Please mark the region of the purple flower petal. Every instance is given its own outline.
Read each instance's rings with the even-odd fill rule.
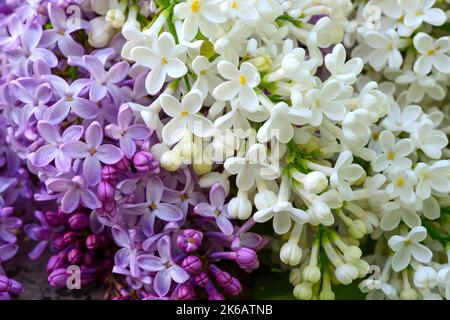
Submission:
[[[155,177],[151,178],[153,179],[150,179],[146,187],[146,198],[147,202],[151,204],[153,203],[157,204],[160,203],[164,191],[164,187],[162,182],[159,178]]]
[[[86,157],[90,155],[90,148],[86,143],[79,141],[70,141],[61,145],[61,149],[64,153],[64,154],[73,159],[81,159]]]
[[[78,97],[73,99],[73,101],[69,103],[70,106],[73,112],[80,117],[84,119],[93,119],[97,117],[99,112],[98,108],[96,104],[86,99],[80,98],[79,99]]]
[[[128,62],[124,61],[117,63],[111,67],[107,73],[106,78],[109,84],[110,83],[117,83],[123,80],[128,74],[130,68]]]
[[[99,160],[94,156],[87,156],[84,161],[83,164],[83,175],[88,185],[92,186],[96,185],[100,182],[101,178],[101,165]]]
[[[60,152],[58,148],[54,146],[50,145],[45,145],[41,147],[34,153],[34,154],[31,160],[32,164],[37,167],[42,167],[48,165],[58,154]]]
[[[126,136],[123,136],[119,141],[120,147],[121,149],[127,157],[131,158],[134,154],[136,150],[136,146],[134,141],[130,138]]]
[[[113,235],[114,240],[118,246],[125,248],[130,248],[131,244],[130,238],[128,234],[122,227],[118,226],[113,226],[111,229],[112,237]]]
[[[19,248],[17,245],[13,244],[8,244],[0,246],[0,261],[6,261],[10,259],[15,256]]]
[[[229,235],[233,234],[234,229],[232,224],[224,214],[220,214],[216,217],[216,221],[219,228],[225,235]]]
[[[74,211],[78,208],[80,199],[80,194],[79,190],[74,187],[72,187],[65,193],[61,201],[61,207],[63,212],[66,213],[70,213]]]
[[[100,161],[106,164],[114,164],[121,160],[122,159],[124,155],[122,151],[117,147],[113,145],[109,144],[99,146],[95,155]]]
[[[96,148],[100,146],[103,140],[103,130],[99,123],[97,121],[93,121],[86,130],[85,135],[85,140],[88,146],[92,148]]]
[[[183,218],[183,214],[181,210],[176,206],[171,204],[163,203],[159,203],[154,211],[155,215],[160,219],[166,221],[172,221],[172,222],[181,220]]]
[[[142,125],[133,125],[129,127],[126,132],[126,136],[131,138],[135,140],[142,140],[147,139],[150,134],[150,131],[146,126]]]
[[[140,268],[144,270],[152,272],[159,271],[165,268],[165,261],[164,261],[160,258],[153,255],[147,254],[143,254],[137,257],[137,263]]]
[[[173,280],[178,283],[183,283],[187,281],[190,278],[188,273],[182,268],[180,266],[173,264],[168,270]]]
[[[91,209],[95,209],[100,208],[102,204],[95,194],[91,190],[87,189],[81,192],[80,191],[81,202],[84,206]]]
[[[214,184],[211,189],[210,192],[209,196],[210,198],[211,205],[217,208],[222,208],[225,201],[225,198],[226,196],[224,188],[218,184]]]
[[[199,203],[198,205],[194,207],[194,212],[199,215],[206,217],[215,217],[217,213],[217,208],[207,203],[203,202],[204,203]]]
[[[130,253],[129,249],[125,248],[121,248],[123,249],[118,250],[115,255],[114,258],[115,265],[117,265],[124,268],[127,267],[130,261]]]
[[[165,296],[168,292],[169,291],[172,280],[170,273],[167,269],[164,269],[159,271],[156,275],[154,279],[154,288],[156,293],[160,296]]]

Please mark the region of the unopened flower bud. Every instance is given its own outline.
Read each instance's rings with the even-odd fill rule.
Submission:
[[[215,277],[218,284],[229,294],[235,296],[239,295],[242,291],[242,289],[243,289],[241,284],[235,277],[231,276],[228,272],[220,271],[216,273]]]
[[[110,182],[114,181],[117,177],[117,170],[113,167],[115,166],[107,165],[102,168],[102,180],[104,180]]]
[[[202,263],[199,257],[195,256],[187,256],[183,261],[181,265],[184,270],[190,274],[195,274],[201,271],[202,267]]]
[[[236,219],[246,220],[251,216],[252,210],[252,205],[250,201],[246,198],[242,197],[233,197],[228,204],[228,212],[231,218]]]
[[[181,166],[182,162],[182,160],[176,152],[172,150],[167,150],[161,157],[160,161],[161,167],[162,167],[168,171],[175,171]]]
[[[18,282],[5,276],[0,274],[0,293],[5,292],[13,294],[20,294],[23,290],[23,289],[22,285]]]
[[[361,256],[362,256],[362,252],[360,248],[356,246],[349,246],[344,252],[344,260],[349,263],[355,262],[359,260],[360,260]]]
[[[211,161],[203,159],[201,163],[195,163],[193,164],[193,168],[196,174],[202,176],[200,175],[204,175],[210,172],[212,168],[212,164]]]
[[[333,300],[335,299],[335,295],[334,292],[329,289],[324,289],[320,292],[319,297],[319,299],[322,300]]]
[[[313,294],[312,291],[312,284],[307,282],[302,282],[304,283],[297,284],[294,288],[293,294],[296,299],[303,300],[309,300],[311,299]]]
[[[438,282],[438,275],[436,271],[432,268],[427,266],[422,266],[424,267],[420,267],[415,271],[414,276],[414,282],[415,286],[419,289],[427,289],[431,290],[435,288],[437,286]]]
[[[53,270],[64,267],[66,264],[66,252],[64,251],[62,251],[50,257],[47,263],[46,269],[48,273],[51,273]]]
[[[98,235],[94,234],[92,234],[87,237],[86,238],[85,242],[86,246],[89,250],[96,250],[102,247],[102,243]]]
[[[280,258],[282,262],[289,265],[294,266],[298,265],[301,259],[302,255],[302,251],[300,247],[296,244],[295,243],[287,242],[282,247],[280,251]]]
[[[146,151],[139,151],[134,155],[133,159],[133,163],[135,167],[139,172],[146,173],[151,172],[156,169],[159,165],[158,161],[155,158],[152,154]]]
[[[193,281],[196,286],[203,287],[210,281],[207,273],[202,271],[195,276]]]
[[[115,164],[114,163],[114,168],[119,171],[124,172],[125,172],[129,170],[130,163],[128,159],[124,156],[122,159]]]
[[[67,255],[67,259],[70,264],[73,265],[78,265],[83,261],[84,255],[84,254],[80,248],[76,247],[76,248],[71,249]]]
[[[401,291],[400,295],[400,299],[403,300],[417,300],[418,296],[418,294],[416,290],[412,288],[408,288],[410,289],[405,289]]]
[[[68,274],[66,269],[64,268],[60,268],[51,272],[51,273],[48,277],[48,281],[51,286],[59,288],[65,287],[67,284]]]
[[[309,265],[303,270],[302,276],[303,275],[304,280],[315,284],[313,283],[318,283],[321,278],[321,274],[320,270],[317,266]]]
[[[363,237],[367,234],[367,228],[363,221],[359,219],[355,219],[349,227],[348,230],[349,235],[357,239],[361,239]]]
[[[241,268],[246,269],[257,269],[259,266],[259,262],[255,251],[251,249],[247,248],[240,248],[236,253],[236,261]]]
[[[324,173],[323,173],[319,171],[314,171],[305,175],[302,180],[303,185],[306,190],[312,193],[317,194],[321,193],[321,192],[327,188],[328,184],[328,182],[327,178]]]
[[[294,286],[298,284],[302,281],[302,273],[300,268],[293,268],[290,273],[289,278],[289,282]]]
[[[347,264],[343,264],[336,269],[335,274],[336,277],[339,282],[345,285],[349,284],[358,277],[358,269],[355,267],[351,265]]]
[[[182,284],[177,290],[177,295],[180,300],[191,300],[195,299],[197,295],[193,286],[189,284]]]
[[[111,9],[106,13],[105,20],[109,23],[115,28],[121,28],[125,22],[126,18],[123,12],[117,9]]]
[[[105,201],[109,201],[114,199],[115,193],[115,189],[111,184],[106,181],[101,181],[98,186],[97,189],[97,194],[100,200]]]
[[[70,217],[68,222],[71,228],[75,230],[82,230],[88,227],[89,225],[89,216],[83,213],[77,213],[75,214],[74,214]]]
[[[264,73],[269,72],[272,66],[272,61],[269,55],[261,55],[263,56],[258,56],[248,61],[251,63],[257,68],[259,72]]]

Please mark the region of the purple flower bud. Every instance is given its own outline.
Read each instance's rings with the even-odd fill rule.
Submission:
[[[115,193],[115,189],[111,184],[106,181],[101,181],[103,182],[100,182],[97,188],[97,194],[100,200],[105,201],[109,201],[114,199]]]
[[[195,276],[193,280],[195,285],[201,287],[203,287],[210,281],[208,276],[207,273],[202,271],[203,272],[200,272]]]
[[[177,237],[177,244],[180,249],[184,251],[189,253],[194,251],[198,249],[198,248],[201,244],[203,238],[203,234],[199,231],[191,229],[185,229],[182,234]]]
[[[18,282],[12,279],[11,279],[4,275],[0,275],[0,292],[5,292],[14,294],[18,294],[22,292],[24,290],[23,289],[22,285]]]
[[[223,271],[218,271],[215,275],[217,281],[220,286],[229,294],[235,296],[239,295],[243,289],[241,284],[238,279],[232,276],[227,272]]]
[[[71,228],[77,230],[82,230],[88,227],[89,225],[89,216],[83,213],[76,213],[71,216],[68,221]]]
[[[69,231],[67,232],[55,239],[54,244],[56,250],[61,250],[72,244],[76,243],[80,238],[80,233],[73,231]]]
[[[79,248],[78,247],[71,249],[67,255],[68,262],[72,265],[78,265],[83,261],[84,255],[83,251]]]
[[[202,263],[199,257],[195,256],[187,256],[183,261],[181,265],[187,272],[191,274],[195,274],[199,272],[202,268]]]
[[[193,286],[189,284],[183,284],[178,288],[177,293],[178,299],[183,300],[191,300],[195,299],[197,295],[195,291]]]
[[[114,163],[114,168],[119,171],[124,172],[128,171],[130,163],[128,159],[124,156],[120,161],[115,164]]]
[[[220,293],[216,291],[217,292],[213,292],[208,295],[208,300],[212,300],[214,301],[221,300],[225,300],[225,297]]]
[[[63,220],[62,222],[60,215],[56,212],[52,211],[48,211],[44,213],[45,218],[47,221],[49,225],[54,227],[62,225],[64,222]]]
[[[102,243],[101,240],[98,235],[94,234],[90,234],[86,239],[85,244],[86,242],[86,247],[90,250],[94,250],[98,249],[102,247]]]
[[[116,179],[117,175],[117,171],[113,166],[107,165],[103,167],[102,172],[102,180],[104,180],[110,182],[114,181]]]
[[[68,274],[65,268],[60,268],[51,272],[51,273],[48,277],[48,281],[51,286],[59,288],[65,287],[67,284]]]
[[[251,249],[247,248],[240,248],[236,253],[236,261],[241,268],[246,269],[257,269],[259,266],[259,262],[255,251]]]
[[[66,266],[66,253],[67,252],[63,251],[57,254],[53,255],[48,261],[47,266],[47,272],[50,273],[56,269]]]
[[[139,172],[146,173],[150,172],[156,169],[159,165],[158,161],[154,158],[152,154],[146,151],[140,151],[134,155],[133,159],[133,163],[135,167]]]

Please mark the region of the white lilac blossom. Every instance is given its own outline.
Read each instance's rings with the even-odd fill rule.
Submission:
[[[107,297],[121,299],[221,299],[241,294],[249,279],[231,274],[230,262],[248,273],[265,263],[268,270],[289,270],[295,299],[336,299],[333,285],[357,283],[368,299],[450,299],[450,171],[448,86],[450,78],[449,2],[429,0],[310,1],[288,0],[168,0],[148,1],[104,0],[44,1],[8,1],[0,9],[0,262],[17,254],[15,230],[21,227],[15,207],[38,220],[23,227],[27,235],[38,244],[28,255],[35,260],[47,250],[54,251],[47,265],[50,286],[64,287],[68,278],[67,267],[72,264],[81,265],[82,285],[107,279]],[[21,293],[21,287],[0,268],[0,297],[9,298]],[[258,260],[258,252],[266,245],[274,254],[270,262]],[[17,202],[34,196],[40,208],[25,209]],[[366,278],[373,269],[381,270],[378,279]],[[249,231],[256,224],[264,235]],[[266,282],[271,282],[271,272],[263,275]]]

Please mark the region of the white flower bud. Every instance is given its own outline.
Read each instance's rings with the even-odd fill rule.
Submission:
[[[354,220],[350,226],[349,225],[348,231],[350,235],[351,236],[357,239],[361,239],[363,237],[367,234],[367,228],[363,221],[359,219],[355,219],[357,220]]]
[[[106,13],[105,20],[109,23],[115,28],[121,28],[125,22],[126,18],[123,12],[117,9],[111,9]]]
[[[212,163],[208,161],[204,161],[201,163],[195,163],[193,164],[193,168],[196,173],[197,174],[201,176],[210,172],[212,168]]]
[[[268,190],[264,190],[260,192],[259,192],[255,195],[254,202],[257,209],[260,210],[273,206],[277,201],[277,197],[275,193],[272,191]]]
[[[155,158],[159,161],[165,152],[169,150],[169,148],[166,144],[162,143],[160,143],[153,145],[150,149],[150,151]]]
[[[320,292],[319,297],[320,300],[334,300],[335,298],[335,296],[334,292],[328,289],[325,289]]]
[[[297,266],[300,261],[302,256],[302,251],[298,244],[287,242],[282,247],[280,251],[280,258],[283,263],[293,266]]]
[[[401,291],[400,295],[400,299],[403,300],[417,300],[418,296],[418,295],[416,290],[412,288],[408,288],[410,289],[405,289]]]
[[[317,194],[321,193],[328,186],[328,182],[327,178],[324,173],[318,171],[314,171],[307,174],[302,180],[303,185],[306,190],[312,193]]]
[[[422,266],[424,267],[420,267],[415,271],[414,276],[414,283],[417,288],[422,289],[428,289],[432,290],[433,289],[437,286],[438,282],[438,275],[436,271],[432,268],[427,266]]]
[[[351,265],[347,264],[343,264],[336,269],[335,274],[336,277],[339,282],[345,285],[347,285],[357,278],[359,273],[357,268]]]
[[[289,278],[289,282],[294,286],[298,284],[302,281],[302,273],[300,268],[293,268],[290,273]]]
[[[365,260],[361,260],[361,259],[353,263],[358,270],[358,277],[361,278],[367,275],[367,274],[369,270],[370,266]]]
[[[246,198],[240,197],[236,197],[232,199],[231,199],[228,205],[228,212],[231,218],[236,219],[246,220],[247,219],[251,216],[252,210],[252,205],[250,201]]]
[[[111,25],[107,22],[103,16],[97,17],[89,21],[91,25],[91,30],[88,34],[88,41],[91,46],[95,48],[101,48],[106,46],[112,36],[112,30]]]
[[[320,269],[316,266],[309,265],[304,269],[302,274],[304,279],[309,282],[314,283],[318,283],[321,278],[321,274]]]
[[[360,248],[356,246],[348,246],[348,247],[344,252],[344,260],[349,263],[355,262],[359,260],[360,260],[361,256],[362,256],[362,252]]]
[[[160,160],[160,166],[169,171],[175,171],[181,166],[182,162],[182,160],[175,151],[171,150],[167,150],[162,156]]]
[[[311,299],[313,294],[312,291],[312,284],[307,282],[303,283],[301,283],[296,285],[294,288],[293,294],[296,299],[303,300],[309,300]]]

